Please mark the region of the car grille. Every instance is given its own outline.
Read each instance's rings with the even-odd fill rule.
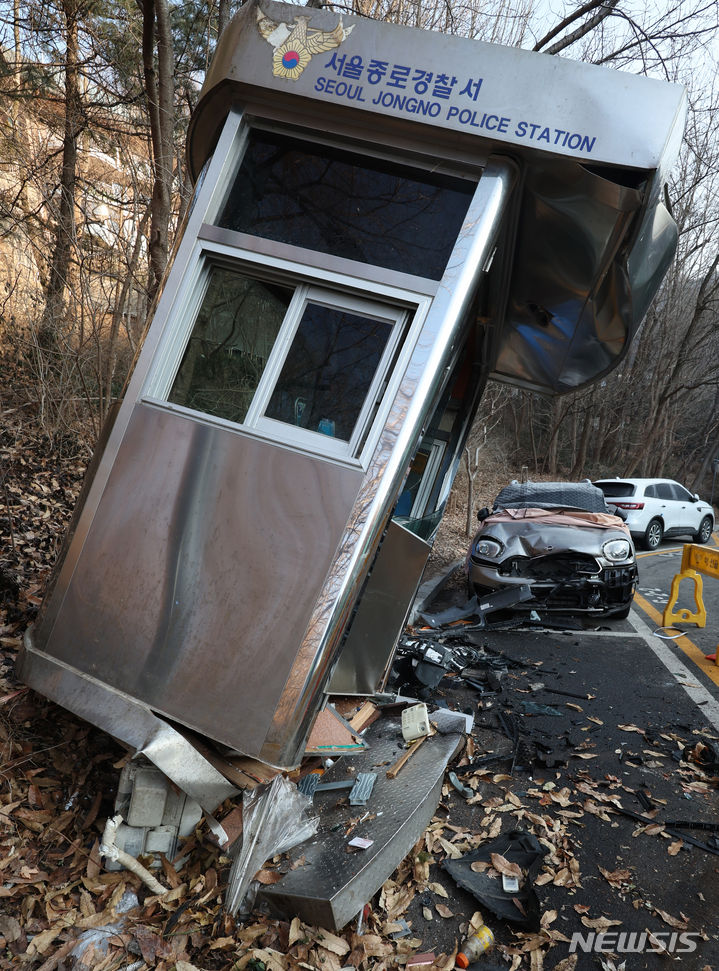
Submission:
[[[600,572],[597,560],[593,557],[583,554],[563,552],[556,554],[532,558],[516,557],[507,561],[500,567],[500,573],[506,575],[524,577],[531,580],[541,580],[560,581],[597,576]]]
[[[533,598],[523,603],[520,609],[530,609],[533,605],[554,610],[603,610],[628,604],[632,597],[637,574],[636,566],[614,567],[600,571],[597,561],[589,555],[567,553],[562,553],[533,559],[518,557],[502,565],[502,573],[527,579],[531,583]]]
[[[626,603],[632,597],[637,577],[637,569],[635,564],[627,567],[615,567],[604,570],[601,575],[601,580],[605,587],[605,601],[608,606]]]

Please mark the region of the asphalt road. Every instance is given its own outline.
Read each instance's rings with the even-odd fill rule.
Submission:
[[[606,927],[607,933],[631,932],[656,934],[673,954],[656,953],[646,944],[632,954],[624,950],[632,941],[609,937],[602,953],[577,950],[576,970],[625,967],[629,971],[677,966],[696,971],[719,968],[719,843],[711,830],[682,828],[678,836],[612,811],[611,799],[632,813],[649,814],[659,824],[669,822],[719,824],[718,767],[700,766],[686,759],[698,743],[719,749],[719,668],[704,656],[716,649],[719,638],[719,579],[704,577],[705,629],[680,624],[686,634],[673,641],[656,636],[673,577],[679,568],[682,546],[665,544],[655,553],[640,553],[638,597],[627,621],[609,621],[583,630],[542,627],[467,632],[467,640],[506,663],[498,683],[478,691],[449,675],[426,697],[475,714],[474,755],[505,753],[510,757],[460,779],[471,784],[479,798],[469,802],[449,784],[435,819],[444,823],[443,837],[466,851],[468,841],[500,818],[502,833],[531,821],[536,832],[553,830],[555,880],[537,887],[541,911],[545,916],[543,963],[526,950],[520,967],[553,969],[572,954],[570,942],[573,933],[590,934],[602,919],[619,922]],[[537,936],[517,937],[512,926],[458,887],[438,862],[430,865],[430,880],[443,885],[447,899],[427,891],[416,898],[407,915],[427,951],[450,953],[472,914],[479,909],[505,951],[493,950],[478,966],[507,968],[513,955],[538,940]],[[525,768],[510,756],[516,750],[507,725],[515,727],[533,757]],[[690,837],[715,847],[714,853],[690,844]],[[540,763],[535,754],[549,751],[549,766]],[[572,859],[569,882],[559,871]],[[554,945],[547,951],[548,935],[555,934]],[[694,935],[683,941],[671,933]],[[438,902],[449,911],[436,911]]]

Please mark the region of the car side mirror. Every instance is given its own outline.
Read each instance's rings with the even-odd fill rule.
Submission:
[[[695,502],[699,502],[700,500],[700,498],[698,494],[694,494],[693,497],[693,501]]]
[[[483,507],[477,511],[477,519],[480,523],[490,515],[490,511],[488,507]]]
[[[610,506],[613,515],[617,516],[625,522],[627,521],[628,515],[627,511],[623,508],[614,506]]]

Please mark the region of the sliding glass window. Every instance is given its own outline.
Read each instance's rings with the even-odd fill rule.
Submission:
[[[355,457],[369,420],[376,410],[384,383],[383,379],[405,329],[408,316],[406,309],[322,287],[303,284],[295,287],[261,279],[246,270],[217,264],[209,267],[205,292],[167,399],[170,403],[252,429],[277,439],[339,457]]]

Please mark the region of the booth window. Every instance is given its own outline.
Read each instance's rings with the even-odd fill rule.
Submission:
[[[293,289],[257,280],[221,267],[212,267],[208,286],[186,349],[169,395],[168,401],[240,424],[244,421],[293,296]]]
[[[250,132],[244,155],[217,224],[222,228],[435,280],[441,279],[476,188],[476,183],[408,166],[253,128]]]
[[[340,458],[356,455],[381,396],[385,376],[402,335],[408,314],[403,308],[305,283],[294,286],[259,279],[240,270],[210,263],[205,292],[186,347],[168,395],[168,402],[266,433],[289,444],[305,446]]]
[[[318,303],[307,301],[291,346],[265,412],[266,417],[323,433],[349,443],[392,329],[390,321],[372,318]]]

